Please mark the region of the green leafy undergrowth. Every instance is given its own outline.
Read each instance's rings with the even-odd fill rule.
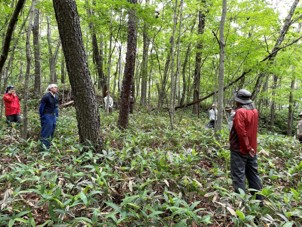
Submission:
[[[291,138],[275,135],[259,135],[259,170],[264,186],[262,193],[266,198],[263,208],[250,193],[233,193],[229,168],[228,133],[225,128],[217,140],[213,131],[205,128],[206,122],[182,111],[176,114],[175,129],[171,131],[167,113],[155,114],[137,113],[130,116],[129,128],[121,132],[116,125],[118,113],[106,115],[101,111],[102,132],[104,139],[104,149],[96,152],[92,149],[78,144],[76,121],[73,109],[66,109],[61,112],[53,145],[48,152],[39,152],[38,136],[39,132],[38,118],[35,114],[31,115],[29,134],[33,136],[25,141],[21,139],[17,128],[12,129],[0,128],[2,141],[0,149],[1,154],[0,181],[1,202],[0,225],[11,226],[217,226],[222,225],[245,226],[267,225],[280,226],[300,226],[302,219],[302,210],[301,197],[302,189],[301,180],[302,162],[300,145]]]

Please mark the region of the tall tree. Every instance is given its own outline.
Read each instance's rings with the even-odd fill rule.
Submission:
[[[217,120],[217,124],[214,129],[219,132],[222,128],[223,115],[223,111],[224,87],[224,70],[225,50],[225,46],[224,29],[226,17],[227,9],[227,0],[222,0],[222,11],[220,25],[220,32],[219,47],[220,51],[219,58],[219,67],[218,86],[218,109]]]
[[[178,0],[175,0],[174,10],[173,27],[171,39],[171,53],[170,51],[171,59],[171,67],[170,65],[171,71],[171,82],[170,105],[169,109],[170,119],[170,126],[172,130],[174,127],[174,120],[175,108],[175,104],[176,84],[176,78],[174,69],[175,53],[174,55],[175,41],[175,36],[178,20],[177,14]],[[181,7],[179,8],[182,8],[183,0],[181,0],[181,4],[180,2]]]
[[[96,29],[94,23],[90,22],[89,25],[90,32],[92,37],[92,43],[93,59],[98,77],[97,76],[97,81],[98,89],[102,89],[103,93],[103,96],[106,92],[106,88],[105,86],[106,82],[104,77],[103,64],[103,59],[101,55],[101,51],[99,51],[98,41],[97,38],[96,33]],[[94,15],[94,11],[91,9],[89,9],[89,5],[87,10],[90,17],[93,17]],[[95,6],[95,1],[93,1],[93,6]],[[87,6],[88,5],[88,1],[86,1]]]
[[[3,67],[7,58],[9,50],[10,43],[12,38],[12,36],[15,26],[17,22],[19,13],[20,13],[24,6],[25,0],[19,0],[18,2],[8,25],[7,30],[4,41],[2,49],[2,52],[0,56],[0,75],[1,75]]]
[[[51,30],[50,20],[48,16],[47,17],[47,36],[49,55],[49,60],[50,78],[50,83],[57,83],[56,65],[58,53],[59,52],[59,48],[61,44],[60,40],[58,40],[54,53],[52,50]]]
[[[133,6],[137,3],[137,0],[128,0],[129,3],[131,3],[130,8],[128,12],[128,33],[127,44],[126,63],[124,71],[124,77],[122,86],[121,99],[120,109],[118,121],[118,127],[125,130],[128,126],[129,119],[130,101],[130,95],[134,96],[134,93],[132,94],[134,88],[132,87],[135,67],[136,53],[137,40],[136,15],[136,11]]]
[[[146,20],[144,21],[143,32],[143,56],[141,68],[141,96],[140,103],[142,106],[146,106],[147,96],[147,88],[148,70],[148,52],[149,48],[150,40],[148,36],[148,24]],[[146,4],[145,2],[146,7],[146,9],[149,4],[149,0],[146,0]]]
[[[34,93],[35,97],[38,97],[41,93],[41,63],[40,44],[40,37],[39,30],[40,18],[40,14],[39,9],[34,9],[34,22],[32,26],[33,37],[34,57],[35,68],[34,87]]]
[[[22,138],[26,139],[27,138],[28,128],[28,108],[27,104],[28,100],[28,94],[29,80],[31,68],[31,61],[32,59],[31,55],[30,40],[32,29],[32,23],[34,15],[35,4],[36,4],[35,0],[32,0],[31,8],[30,9],[30,13],[27,31],[26,34],[26,71],[24,85],[24,90],[23,97],[24,95],[23,106],[23,117],[22,134],[21,132]]]
[[[92,143],[96,150],[102,146],[102,141],[100,131],[100,117],[92,82],[87,62],[87,58],[85,53],[77,8],[76,4],[74,0],[68,0],[64,1],[58,0],[53,0],[56,18],[62,44],[63,52],[64,52],[69,79],[73,93],[77,119],[80,142],[83,143]]]
[[[205,11],[204,9],[200,9],[198,13],[198,31],[199,39],[196,48],[195,67],[194,79],[193,86],[194,86],[193,91],[193,102],[197,101],[199,99],[200,93],[200,87],[201,73],[201,69],[202,53],[203,45],[202,40],[200,36],[204,33],[205,27],[205,20],[206,18]],[[199,103],[196,103],[193,107],[193,113],[199,115]],[[205,0],[202,0],[202,5],[204,8],[205,4]]]

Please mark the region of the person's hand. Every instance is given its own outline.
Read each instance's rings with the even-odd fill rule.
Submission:
[[[253,148],[249,151],[249,155],[252,157],[254,157],[256,154],[255,150]]]

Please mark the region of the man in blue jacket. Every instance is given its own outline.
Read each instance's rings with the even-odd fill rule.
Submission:
[[[40,140],[44,149],[48,149],[50,147],[51,141],[54,135],[54,133],[56,126],[56,122],[58,115],[59,111],[58,110],[58,88],[56,84],[50,84],[47,88],[45,95],[42,97],[39,108],[39,111],[41,123],[41,131]]]

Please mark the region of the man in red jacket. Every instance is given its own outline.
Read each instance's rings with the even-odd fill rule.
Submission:
[[[231,164],[231,174],[234,188],[235,192],[239,192],[239,188],[245,191],[245,179],[246,177],[250,188],[253,189],[252,194],[256,191],[260,191],[262,187],[261,181],[258,173],[257,152],[257,141],[258,119],[258,112],[253,103],[251,99],[251,93],[245,89],[242,89],[235,93],[235,101],[237,106],[236,111],[233,122],[233,126],[230,135]],[[262,201],[263,200],[263,196],[256,194],[256,198]]]
[[[5,106],[5,113],[7,121],[7,122],[10,126],[12,122],[20,123],[21,122],[20,113],[20,104],[19,99],[15,91],[14,86],[10,85],[9,85],[6,90],[6,94],[4,94],[3,98]]]

